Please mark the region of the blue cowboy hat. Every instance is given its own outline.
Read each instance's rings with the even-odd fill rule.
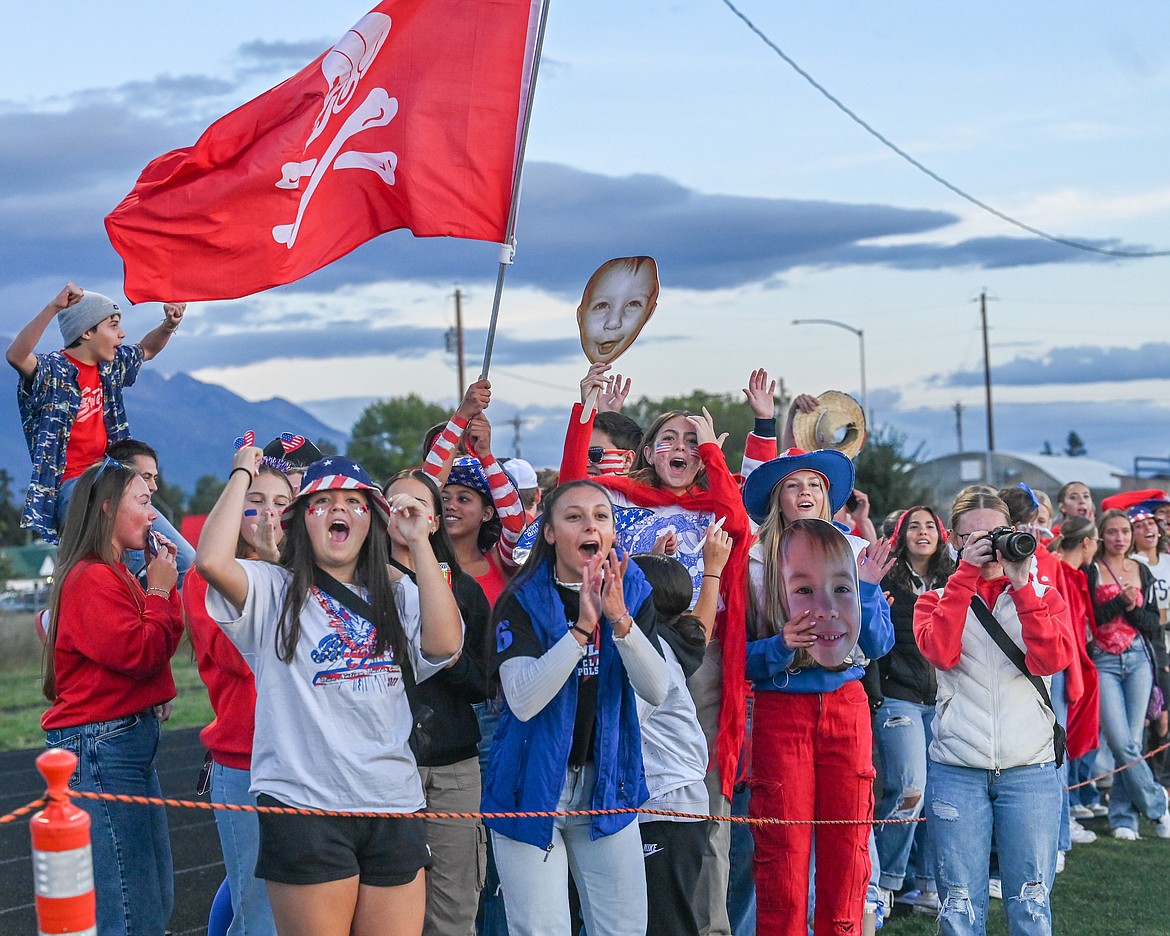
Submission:
[[[831,515],[843,507],[852,493],[855,479],[855,469],[851,460],[841,452],[829,448],[809,452],[791,447],[778,457],[759,466],[748,477],[743,487],[742,497],[749,516],[759,525],[767,517],[772,491],[785,477],[797,471],[810,470],[822,476],[826,480]]]

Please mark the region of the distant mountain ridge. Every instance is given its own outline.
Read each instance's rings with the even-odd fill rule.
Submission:
[[[297,405],[278,397],[251,403],[219,385],[204,383],[183,372],[167,378],[146,364],[125,396],[132,436],[153,446],[160,454],[162,477],[190,493],[199,477],[208,474],[227,476],[236,438],[251,428],[260,446],[286,431],[302,435],[314,442],[324,438],[344,452],[349,436],[327,425]],[[21,504],[32,467],[21,429],[13,384],[9,384],[9,396],[0,405],[0,466],[12,474],[14,498]]]

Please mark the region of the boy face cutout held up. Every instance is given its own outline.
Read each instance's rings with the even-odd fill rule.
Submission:
[[[576,314],[583,350],[592,363],[610,363],[623,353],[634,341],[654,311],[659,291],[658,271],[655,261],[648,256],[612,259],[601,265],[589,279]]]

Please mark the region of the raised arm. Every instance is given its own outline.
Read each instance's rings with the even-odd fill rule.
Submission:
[[[496,547],[500,559],[506,569],[516,569],[517,565],[513,558],[513,551],[527,524],[527,519],[517,490],[503,469],[491,453],[491,426],[486,416],[481,413],[472,420],[467,431],[469,449],[479,460],[489,483],[493,505],[502,523],[502,533]]]
[[[236,609],[242,609],[248,596],[249,584],[247,575],[235,559],[241,518],[247,492],[258,470],[263,454],[263,450],[253,445],[236,450],[227,483],[206,521],[200,535],[195,564],[198,571],[212,588],[219,593]]]
[[[7,349],[6,357],[10,365],[19,372],[26,380],[32,377],[37,365],[35,349],[49,323],[64,309],[77,303],[84,296],[84,290],[70,282],[62,289],[60,293],[17,334]]]
[[[470,421],[490,405],[490,382],[486,379],[480,379],[468,387],[457,409],[444,429],[434,440],[429,451],[425,455],[423,471],[443,484],[446,482],[460,440]]]
[[[145,360],[150,360],[163,350],[178,327],[186,310],[186,303],[166,303],[163,308],[164,312],[164,317],[162,322],[144,336],[140,342]]]
[[[463,629],[462,618],[451,589],[429,542],[429,520],[425,508],[415,499],[403,493],[389,497],[390,510],[396,517],[398,531],[406,541],[411,554],[419,596],[420,624],[420,648],[426,656],[436,660],[448,659],[459,652],[463,643]]]

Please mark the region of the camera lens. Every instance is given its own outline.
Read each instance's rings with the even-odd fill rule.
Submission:
[[[991,533],[991,540],[993,548],[1000,553],[1005,560],[1013,562],[1025,559],[1033,555],[1037,547],[1037,538],[1030,533],[1022,531],[1016,531],[1006,526],[996,528]]]

